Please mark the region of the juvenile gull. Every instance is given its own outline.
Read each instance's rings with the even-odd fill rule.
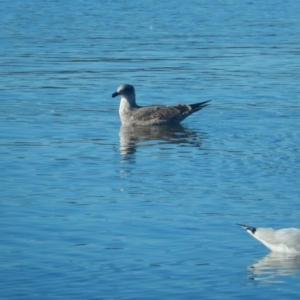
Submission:
[[[300,254],[300,229],[294,228],[289,228],[285,229],[275,230],[271,228],[256,228],[241,224],[236,224],[241,226],[251,235],[262,243],[273,252],[287,253],[292,254]]]
[[[187,117],[195,112],[200,110],[207,105],[210,100],[199,103],[189,105],[185,104],[180,104],[173,106],[163,106],[159,105],[143,107],[137,105],[136,103],[135,90],[133,86],[128,84],[124,84],[119,86],[116,92],[112,94],[112,97],[121,96],[119,111],[120,118],[123,125],[139,125],[143,126],[152,125],[157,125],[178,124]]]

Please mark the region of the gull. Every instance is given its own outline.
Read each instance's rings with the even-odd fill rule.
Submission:
[[[294,254],[300,254],[300,229],[294,228],[289,228],[277,230],[270,228],[256,228],[241,224],[236,224],[241,226],[251,235],[258,240],[273,252],[285,253]]]
[[[178,124],[187,117],[195,112],[200,110],[207,105],[210,100],[199,103],[191,104],[190,105],[184,104],[180,104],[173,106],[164,106],[158,105],[142,107],[137,105],[136,102],[135,90],[133,86],[129,84],[123,84],[119,86],[116,92],[112,94],[112,97],[121,96],[119,111],[120,118],[122,124],[127,126],[130,125],[144,126],[153,125],[159,125]]]

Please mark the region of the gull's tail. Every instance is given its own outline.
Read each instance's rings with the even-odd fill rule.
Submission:
[[[200,110],[205,107],[209,105],[208,102],[212,101],[210,100],[209,100],[202,102],[188,105],[191,107],[193,112],[199,111]]]
[[[257,229],[254,227],[253,227],[246,225],[237,223],[237,225],[238,225],[242,227],[246,230],[251,232],[253,235],[255,233]]]

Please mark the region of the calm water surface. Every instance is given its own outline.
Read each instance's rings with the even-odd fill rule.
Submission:
[[[255,226],[299,227],[300,99],[300,23],[299,19],[300,5],[297,1],[167,1],[15,1],[1,1],[0,94],[0,160],[1,164],[0,265],[1,270],[0,299],[279,299],[299,299],[300,258],[271,254],[234,223],[244,223]],[[185,120],[181,126],[168,128],[121,128],[118,113],[118,101],[110,96],[121,83],[132,83],[136,88],[139,105],[190,103],[212,99],[211,105]]]

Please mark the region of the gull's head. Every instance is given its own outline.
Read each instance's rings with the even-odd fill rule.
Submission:
[[[121,84],[123,85],[119,86],[116,92],[112,94],[112,97],[121,96],[123,98],[127,99],[130,103],[134,104],[135,102],[135,90],[133,86],[128,84]]]

